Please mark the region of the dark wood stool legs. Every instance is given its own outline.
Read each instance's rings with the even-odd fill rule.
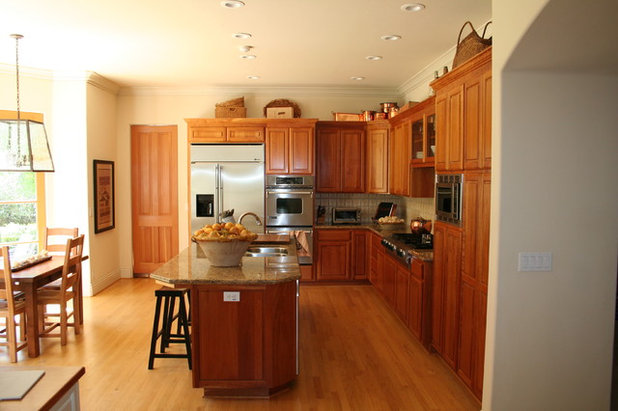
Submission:
[[[189,289],[173,289],[165,287],[155,291],[156,303],[151,342],[148,369],[153,369],[154,361],[155,358],[187,358],[190,370],[192,366],[192,362],[191,345],[189,327],[189,319],[184,297],[189,293]],[[184,343],[186,348],[186,354],[171,354],[165,353],[165,349],[168,348],[170,343]],[[161,337],[160,348],[160,352],[156,353],[156,342]],[[177,326],[176,333],[172,333],[173,321],[177,321]],[[176,302],[178,298],[178,313],[174,313]],[[160,327],[161,309],[162,301],[163,305],[162,319]]]

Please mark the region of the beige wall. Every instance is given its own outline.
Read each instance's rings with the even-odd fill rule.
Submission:
[[[492,206],[487,343],[483,408],[487,410],[554,410],[609,409],[616,282],[618,215],[615,204],[618,194],[615,178],[618,172],[615,156],[618,151],[614,119],[618,108],[615,97],[618,90],[618,77],[574,70],[569,64],[558,65],[553,69],[534,69],[545,62],[510,60],[516,47],[520,56],[526,56],[525,48],[537,48],[539,39],[523,37],[547,1],[525,0],[516,3],[493,1],[493,15],[496,22],[493,62],[494,88]],[[577,2],[553,0],[554,19],[543,13],[540,22],[543,40],[551,39],[560,46],[563,37],[557,33],[572,14]],[[554,269],[550,272],[517,272],[518,253],[526,251],[552,252]],[[594,7],[585,19],[598,25]],[[510,70],[511,66],[530,68],[525,70]],[[544,48],[551,57],[552,46]]]
[[[87,198],[89,219],[90,223],[89,230],[91,256],[90,260],[92,293],[95,294],[101,291],[120,277],[119,260],[119,234],[120,228],[117,223],[114,229],[95,234],[94,229],[93,177],[93,159],[115,161],[115,171],[117,180],[117,154],[116,123],[117,107],[115,89],[106,88],[97,83],[102,79],[94,79],[98,81],[89,81],[87,85],[87,123],[88,137],[86,166],[87,170],[88,191]],[[116,198],[115,205],[119,205],[120,201]]]
[[[333,111],[357,113],[364,109],[378,109],[380,101],[397,101],[397,94],[393,91],[370,91],[358,92],[351,89],[344,90],[322,89],[238,90],[198,90],[132,89],[134,90],[122,90],[118,100],[117,136],[117,173],[118,213],[120,273],[122,277],[132,277],[131,211],[130,200],[130,125],[137,124],[164,125],[169,124],[178,125],[179,203],[179,244],[181,250],[188,245],[187,177],[187,130],[184,118],[214,118],[214,107],[216,103],[244,95],[247,109],[247,117],[263,117],[262,109],[268,102],[277,98],[284,98],[297,102],[302,112],[302,117],[331,120]]]

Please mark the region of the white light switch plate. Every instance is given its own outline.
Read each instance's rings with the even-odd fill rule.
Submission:
[[[518,255],[518,272],[547,272],[552,271],[552,252],[520,252]]]
[[[240,300],[240,292],[224,292],[223,295],[223,300],[226,302],[239,302]]]

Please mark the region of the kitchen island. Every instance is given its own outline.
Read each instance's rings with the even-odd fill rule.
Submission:
[[[288,254],[284,256],[270,257],[243,257],[239,267],[213,267],[197,245],[191,245],[151,274],[151,278],[173,287],[189,287],[191,291],[192,345],[193,387],[203,389],[206,396],[246,396],[266,397],[288,387],[294,380],[298,372],[298,312],[297,297],[300,272],[294,243],[285,244]]]

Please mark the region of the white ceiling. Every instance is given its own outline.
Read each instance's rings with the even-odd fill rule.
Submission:
[[[15,64],[15,43],[9,34],[18,33],[25,35],[19,44],[20,66],[40,69],[93,71],[124,87],[261,86],[327,86],[396,88],[455,45],[460,26],[469,19],[477,28],[491,19],[491,0],[424,0],[425,10],[415,13],[400,11],[403,0],[244,0],[247,6],[237,9],[225,9],[218,0],[6,0],[0,13],[0,63]],[[239,50],[240,45],[252,45],[256,60],[243,60]],[[236,32],[250,32],[254,38],[242,41],[231,36]],[[403,36],[399,41],[384,41],[379,38],[387,33]],[[382,61],[369,61],[364,58],[369,55],[384,56]],[[350,76],[364,76],[364,81],[351,81]],[[259,75],[260,80],[248,80],[248,75]]]

